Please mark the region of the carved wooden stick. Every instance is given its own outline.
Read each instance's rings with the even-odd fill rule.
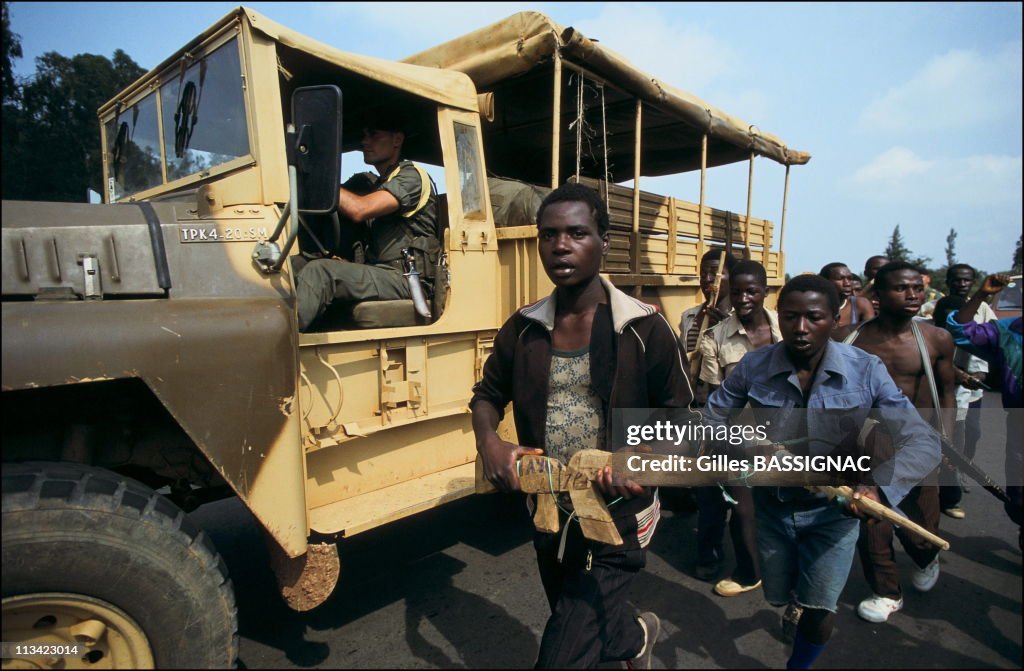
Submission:
[[[876,518],[888,521],[920,537],[943,550],[949,550],[950,546],[948,542],[879,502],[864,497],[856,500],[857,505],[863,508],[866,513]],[[844,497],[848,500],[853,501],[853,490],[847,486],[814,486],[807,489],[822,491],[832,498],[839,496]]]
[[[534,524],[542,531],[557,532],[560,528],[555,497],[561,492],[568,492],[576,514],[587,538],[614,545],[622,543],[607,507],[594,487],[593,481],[600,470],[612,464],[613,453],[601,450],[581,450],[574,455],[567,466],[550,457],[529,455],[522,457],[517,464],[522,492],[538,494],[538,507]],[[840,496],[852,501],[854,491],[850,486],[810,485],[807,480],[812,474],[816,480],[822,475],[790,471],[758,471],[753,473],[736,471],[643,471],[629,472],[629,479],[643,486],[691,486],[727,482],[752,486],[803,486],[812,491],[820,491],[832,498]],[[862,497],[857,503],[868,515],[888,521],[924,539],[943,550],[949,550],[948,542],[881,503]]]
[[[719,254],[718,265],[718,273],[716,279],[715,285],[710,296],[699,328],[697,341],[698,345],[693,352],[689,353],[690,359],[690,375],[691,379],[695,379],[699,375],[702,358],[698,353],[700,340],[709,326],[709,316],[708,311],[717,307],[722,283],[724,278],[725,268],[725,262],[724,262],[726,251],[724,250]]]

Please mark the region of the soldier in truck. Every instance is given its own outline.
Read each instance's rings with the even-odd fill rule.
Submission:
[[[426,172],[411,161],[400,158],[405,137],[405,125],[400,114],[383,110],[364,127],[361,143],[364,161],[376,169],[379,177],[367,187],[366,173],[356,175],[339,188],[338,212],[348,226],[364,226],[367,240],[365,259],[318,258],[306,263],[298,272],[296,280],[299,329],[305,332],[333,301],[349,302],[408,299],[413,298],[409,283],[403,273],[403,250],[417,250],[423,253],[418,260],[421,271],[439,251],[437,233],[438,211],[436,190]]]

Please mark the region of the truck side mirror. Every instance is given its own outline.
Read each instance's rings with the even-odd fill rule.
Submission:
[[[297,88],[292,94],[292,119],[296,134],[288,136],[290,163],[296,167],[297,177],[297,208],[301,213],[318,214],[336,211],[341,168],[342,91],[336,85],[319,85]]]

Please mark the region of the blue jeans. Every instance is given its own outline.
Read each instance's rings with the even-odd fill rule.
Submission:
[[[838,599],[848,578],[855,552],[859,529],[859,519],[844,514],[836,502],[808,495],[799,495],[791,500],[781,501],[777,495],[779,488],[757,487],[754,493],[756,508],[757,534],[764,594],[767,601],[778,606],[794,601],[802,607],[836,612]]]

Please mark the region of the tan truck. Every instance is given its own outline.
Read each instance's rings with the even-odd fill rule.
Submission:
[[[351,54],[302,36],[244,7],[230,13],[100,109],[106,191],[103,205],[4,201],[2,213],[3,566],[3,641],[75,646],[74,663],[120,667],[230,667],[239,652],[232,582],[211,541],[185,514],[205,502],[238,495],[264,528],[283,596],[296,609],[309,609],[327,599],[339,576],[338,546],[349,536],[473,493],[475,448],[467,403],[501,322],[514,310],[551,290],[537,258],[531,209],[547,189],[572,178],[595,186],[611,205],[613,246],[603,269],[614,282],[661,306],[672,320],[697,300],[696,262],[703,251],[726,244],[766,263],[772,285],[780,284],[784,267],[771,222],[694,203],[647,193],[616,182],[698,169],[717,164],[768,157],[787,168],[810,158],[692,96],[649,77],[608,50],[536,13],[521,14],[398,63]],[[404,155],[438,174],[441,255],[434,270],[429,320],[407,300],[333,307],[314,333],[298,332],[290,256],[337,243],[349,226],[335,215],[340,153],[358,149],[362,122],[384,107],[398,106],[409,123]]]

